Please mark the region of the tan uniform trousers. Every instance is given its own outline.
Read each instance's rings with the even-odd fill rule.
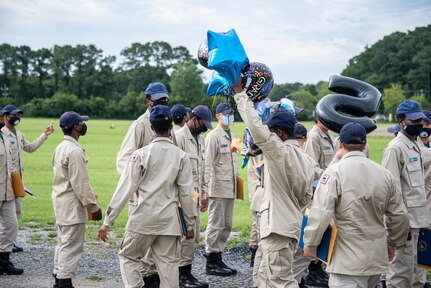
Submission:
[[[256,252],[253,269],[252,274],[254,287],[257,287],[258,283],[258,273],[262,258],[262,250],[260,246],[261,239],[260,234],[260,219],[261,217],[260,212],[253,212],[253,222],[255,222],[256,228],[256,241],[259,246]]]
[[[189,265],[191,265],[193,261],[196,247],[199,245],[200,229],[200,208],[196,206],[197,207],[196,220],[194,230],[195,234],[194,235],[194,239],[186,239],[182,236],[181,243],[181,259],[179,265],[181,267]]]
[[[142,263],[140,271],[141,271],[142,277],[151,276],[149,275],[157,274],[157,271],[150,249],[147,254],[142,258]],[[131,217],[130,216],[137,206],[137,201],[134,200],[138,199],[134,193],[133,195],[129,201],[128,214],[129,218]],[[133,201],[131,200],[134,199]]]
[[[233,213],[234,205],[234,199],[226,198],[217,198],[209,197],[208,216],[208,221],[207,228],[205,232],[205,247],[206,253],[211,253],[224,252],[225,246],[226,243],[232,228]]]
[[[22,211],[22,207],[23,197],[19,197],[15,198],[16,214],[17,220],[19,221]]]
[[[300,287],[293,277],[292,264],[297,240],[291,238],[273,233],[272,232],[269,236],[262,238],[260,247],[262,250],[262,261],[259,268],[258,287],[261,288],[267,287],[276,288],[295,287],[295,288]]]
[[[85,230],[85,223],[70,225],[57,225],[58,237],[58,243],[55,249],[54,262],[54,267],[53,274],[56,274],[58,279],[63,279],[74,278],[77,266],[80,258],[84,250]]]
[[[302,248],[297,247],[293,260],[293,275],[295,279],[298,283],[300,283],[302,278],[305,278],[308,274],[308,266],[309,266],[311,261],[312,261],[311,257],[305,256],[303,252]]]
[[[179,287],[179,271],[178,271],[180,255],[180,241],[178,236],[154,235],[147,235],[126,231],[120,248],[119,255],[120,266],[123,282],[126,288],[141,288],[143,285],[143,280],[141,272],[142,259],[150,250],[155,263],[160,279],[160,287],[164,287],[168,288]]]
[[[250,237],[249,246],[254,249],[258,248],[259,241],[258,239],[258,235],[259,233],[256,221],[256,213],[258,212],[253,211],[252,214],[252,224],[250,232]]]
[[[328,285],[331,288],[373,288],[379,283],[380,279],[380,275],[364,276],[345,275],[341,274],[331,273],[330,274]]]
[[[410,241],[407,241],[406,245],[396,249],[395,254],[393,261],[389,263],[389,270],[386,276],[386,284],[388,288],[395,287],[401,287],[422,288],[426,281],[426,270],[421,268],[416,267],[417,259],[417,246],[419,235],[419,229],[411,229],[412,237]]]
[[[18,225],[16,215],[15,199],[10,201],[0,201],[0,252],[11,252],[13,247],[13,243],[15,243],[17,235],[18,229]]]

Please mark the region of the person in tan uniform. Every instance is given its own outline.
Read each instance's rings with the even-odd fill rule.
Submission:
[[[427,204],[427,196],[425,188],[424,171],[420,149],[415,139],[421,133],[423,126],[422,122],[425,116],[419,103],[412,100],[406,100],[398,106],[396,113],[398,122],[400,126],[400,132],[386,147],[383,154],[382,165],[390,171],[395,178],[398,187],[401,191],[408,213],[410,221],[410,229],[409,238],[406,245],[396,249],[395,257],[390,263],[388,272],[386,276],[386,283],[387,287],[403,287],[422,288],[426,280],[426,273],[424,269],[418,268],[416,266],[417,245],[420,228],[424,228],[429,226],[430,222]]]
[[[68,288],[73,287],[71,279],[75,277],[78,262],[84,250],[85,230],[85,226],[87,219],[88,211],[92,212],[92,219],[97,221],[102,219],[102,213],[100,208],[98,207],[95,195],[89,181],[87,163],[84,151],[78,142],[80,137],[86,135],[87,130],[87,126],[84,122],[89,120],[89,116],[81,116],[73,111],[69,111],[62,114],[60,118],[60,126],[64,134],[63,140],[56,148],[52,157],[52,163],[54,175],[53,180],[52,201],[56,219],[58,237],[58,243],[55,249],[53,274],[55,278],[55,283],[54,287],[63,288]]]
[[[312,129],[308,132],[307,139],[304,148],[305,152],[309,155],[319,164],[320,170],[320,176],[329,165],[333,159],[336,152],[335,139],[329,134],[329,130],[325,127],[315,114],[315,124]],[[308,268],[309,272],[305,279],[305,284],[312,286],[327,287],[329,276],[322,268],[322,261],[311,261]]]
[[[131,124],[124,138],[119,151],[118,150],[116,161],[117,172],[121,175],[133,152],[140,148],[147,146],[152,141],[154,137],[149,119],[152,108],[157,105],[167,105],[169,101],[168,91],[165,85],[159,82],[149,83],[145,91],[146,101],[148,108],[145,113]],[[147,287],[159,287],[160,281],[156,271],[151,255],[146,255],[143,260],[142,274]],[[136,194],[132,194],[129,203],[129,215],[131,214],[137,205],[138,199]]]
[[[315,193],[310,211],[308,224],[304,233],[304,254],[316,258],[316,247],[320,244],[323,234],[332,220],[338,231],[331,261],[326,270],[330,273],[329,287],[345,287],[374,288],[380,279],[380,275],[387,271],[388,261],[393,255],[394,247],[398,248],[405,247],[408,233],[408,220],[407,211],[395,179],[388,170],[366,158],[363,152],[366,144],[366,132],[364,127],[356,123],[347,123],[340,131],[340,146],[343,156],[340,161],[327,168],[321,177]]]
[[[207,258],[206,267],[206,273],[210,275],[230,276],[236,274],[237,270],[228,266],[223,262],[222,257],[223,252],[232,227],[234,203],[236,195],[237,160],[235,151],[231,148],[231,144],[233,137],[230,127],[234,120],[233,111],[228,103],[219,103],[216,108],[216,117],[218,121],[217,127],[206,135],[205,158],[205,178],[209,180],[208,222],[205,234],[205,249]]]
[[[4,274],[13,275],[21,275],[25,270],[18,268],[16,268],[10,260],[10,256],[16,240],[18,229],[18,225],[16,216],[15,197],[11,183],[11,151],[9,147],[9,143],[4,136],[2,131],[0,129],[0,275]],[[0,106],[0,128],[4,127],[4,114],[5,110]]]
[[[294,138],[294,126],[297,121],[293,115],[288,112],[277,112],[267,121],[263,124],[254,107],[252,102],[243,90],[239,80],[237,85],[232,89],[237,93],[234,97],[237,104],[237,108],[245,124],[250,130],[255,143],[262,151],[264,156],[264,187],[260,219],[260,232],[261,240],[259,245],[262,250],[262,260],[259,268],[258,287],[298,287],[298,284],[293,277],[292,266],[293,257],[299,237],[302,215],[302,208],[310,202],[312,195],[313,171],[313,164],[309,157],[299,148],[298,143]]]
[[[7,139],[12,153],[11,155],[12,159],[11,173],[19,173],[23,182],[24,182],[23,175],[23,164],[22,151],[29,153],[35,152],[54,131],[52,124],[46,128],[44,132],[35,140],[33,142],[29,142],[21,132],[15,128],[20,122],[23,111],[12,105],[6,105],[3,109],[4,111],[5,125],[2,129],[4,135]],[[21,214],[23,197],[15,197],[16,207],[16,215],[19,222]],[[14,245],[13,252],[22,252],[23,248]]]
[[[175,104],[171,109],[174,124],[173,128],[173,132],[175,133],[185,125],[188,121],[190,117],[190,115],[191,109],[180,104]]]
[[[133,152],[123,172],[113,196],[108,206],[104,222],[99,231],[99,239],[107,242],[107,233],[126,204],[131,195],[138,191],[138,204],[129,217],[124,237],[118,253],[120,262],[121,273],[125,287],[129,288],[142,287],[143,281],[141,271],[142,259],[150,249],[161,280],[160,287],[179,287],[178,267],[180,259],[180,237],[182,229],[177,216],[177,205],[181,205],[187,232],[185,236],[189,239],[194,237],[195,216],[193,198],[193,180],[190,160],[186,153],[174,145],[169,138],[172,127],[172,115],[168,106],[162,105],[155,105],[151,111],[150,120],[155,138],[150,144]]]
[[[211,121],[212,117],[210,109],[204,105],[199,105],[192,110],[191,116],[182,128],[176,131],[176,145],[187,154],[190,159],[193,177],[193,187],[195,195],[196,204],[195,208],[196,220],[194,229],[195,233],[194,239],[182,239],[181,244],[181,260],[179,266],[179,273],[180,287],[199,288],[207,288],[208,284],[198,280],[191,274],[192,264],[196,247],[199,243],[200,233],[200,211],[206,211],[208,202],[208,182],[205,178],[204,170],[205,166],[205,141],[202,134],[212,127]]]

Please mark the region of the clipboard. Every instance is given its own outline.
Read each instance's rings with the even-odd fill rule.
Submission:
[[[91,212],[90,208],[87,208],[88,220],[91,221],[93,220],[92,212]],[[98,196],[96,193],[95,198],[96,198],[96,202],[98,202]]]
[[[331,223],[323,234],[320,244],[317,248],[316,252],[317,256],[321,261],[327,265],[329,265],[331,261],[334,247],[337,234],[337,229]],[[303,215],[303,219],[301,228],[300,239],[298,245],[300,248],[304,249],[304,235],[305,227],[307,226],[308,222],[309,209],[306,209],[306,211]]]
[[[24,186],[22,180],[20,172],[13,172],[11,173],[12,185],[13,191],[16,198],[20,197],[24,197],[26,195]]]
[[[244,200],[244,181],[240,176],[236,176],[236,199],[240,200]]]
[[[183,211],[180,205],[178,204],[176,209],[177,213],[177,215],[181,232],[182,236],[185,237],[186,237],[188,233],[187,228],[184,217]]]
[[[417,247],[417,267],[419,267],[427,270],[431,270],[431,228],[422,228],[419,233],[419,237]]]

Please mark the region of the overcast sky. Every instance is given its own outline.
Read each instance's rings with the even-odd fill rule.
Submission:
[[[56,44],[61,45],[94,44],[106,54],[119,56],[121,50],[134,42],[165,41],[173,46],[184,45],[194,56],[201,41],[205,39],[207,30],[220,32],[235,28],[250,60],[267,64],[271,69],[277,84],[291,82],[316,83],[321,80],[328,80],[330,75],[339,74],[346,66],[349,59],[363,51],[366,45],[370,46],[384,36],[396,31],[408,32],[419,26],[425,26],[431,23],[431,1],[427,0],[276,0],[259,1],[251,0],[217,0],[213,1],[195,0],[161,0],[157,1],[123,0],[0,0],[0,43],[8,43],[12,45],[29,45],[32,49],[51,48]],[[207,82],[211,73],[206,73]]]

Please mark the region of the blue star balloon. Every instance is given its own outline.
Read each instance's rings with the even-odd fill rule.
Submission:
[[[218,96],[223,95],[227,96],[229,95],[233,95],[233,91],[230,86],[228,81],[223,77],[216,71],[213,72],[212,79],[211,79],[207,89],[207,96]]]
[[[208,48],[208,68],[216,71],[230,83],[230,84],[235,85],[243,67],[249,64],[249,60],[241,43],[234,29],[230,29],[227,33],[218,33],[208,30],[207,34]]]

